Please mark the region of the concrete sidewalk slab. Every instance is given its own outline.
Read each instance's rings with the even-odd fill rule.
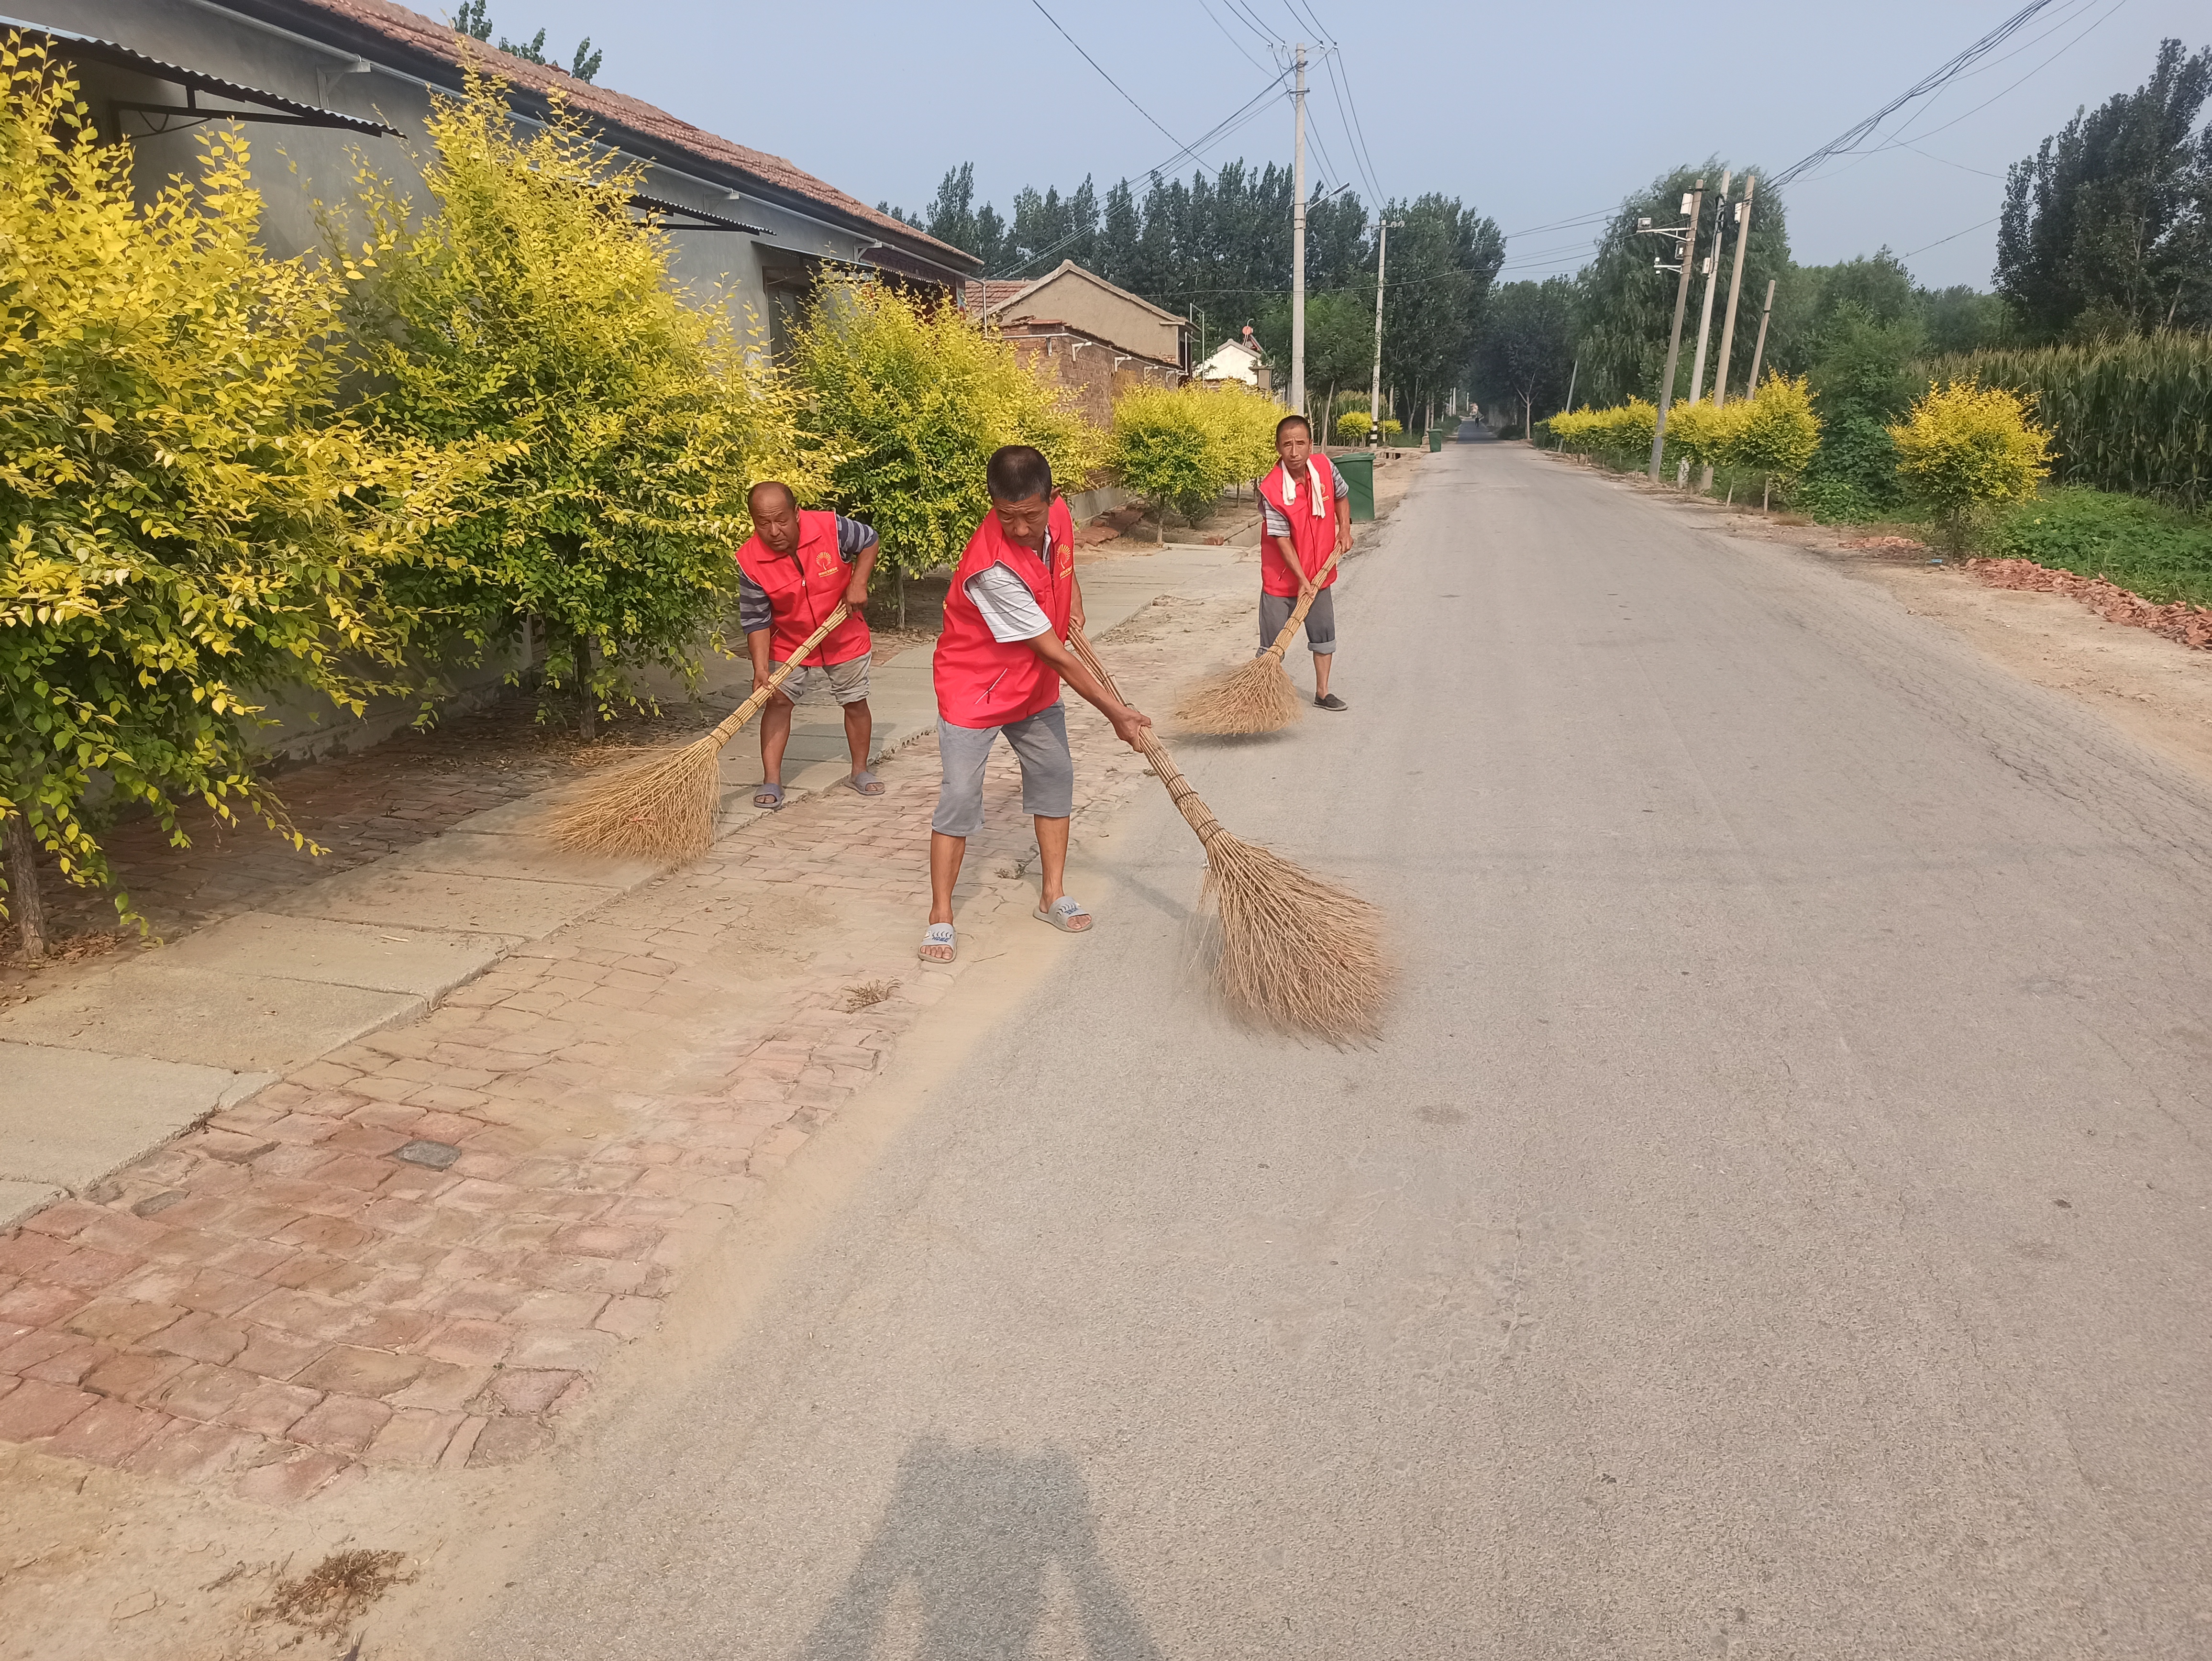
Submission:
[[[332,877],[280,901],[273,910],[283,915],[394,926],[401,929],[434,927],[445,931],[504,936],[514,940],[535,939],[583,915],[619,891],[617,887],[409,869],[381,861]]]
[[[64,1196],[66,1190],[52,1185],[0,1178],[0,1230],[9,1229]]]
[[[550,813],[599,781],[592,773],[464,818],[442,835],[356,869],[335,874],[107,972],[0,1016],[0,1227],[105,1176],[205,1116],[263,1087],[276,1073],[317,1058],[374,1029],[411,1019],[526,941],[543,938],[661,873],[662,861],[590,860],[561,852],[544,836]],[[1089,632],[1101,636],[1169,593],[1196,599],[1255,583],[1249,549],[1173,545],[1156,553],[1083,562]],[[935,729],[932,649],[922,644],[876,668],[872,697],[876,760]],[[850,765],[836,706],[818,699],[802,704],[784,776],[790,800],[841,788]],[[722,752],[723,809],[717,836],[726,839],[761,815],[749,800],[760,772],[757,729],[740,733]],[[750,666],[734,660],[711,666],[707,692],[734,697],[750,686]],[[82,1146],[50,1147],[52,1126],[67,1126]]]
[[[109,975],[80,983],[0,1015],[0,1039],[118,1057],[133,1056],[240,1072],[278,1074],[363,1034],[426,1009],[430,1001],[422,994],[386,991],[204,968],[175,968],[150,957],[127,964]]]
[[[495,937],[414,930],[395,933],[392,928],[249,912],[199,931],[164,949],[152,960],[172,969],[198,969],[220,972],[244,970],[276,978],[437,997],[471,978],[506,952],[505,941]]]
[[[52,1190],[83,1189],[212,1112],[243,1099],[271,1082],[274,1075],[15,1042],[0,1042],[0,1228],[28,1213],[13,1209],[26,1203],[33,1211],[58,1196]]]
[[[454,830],[389,856],[383,863],[392,868],[462,875],[583,885],[611,892],[633,886],[665,869],[667,861],[633,857],[610,858],[569,852],[526,830],[495,835]]]

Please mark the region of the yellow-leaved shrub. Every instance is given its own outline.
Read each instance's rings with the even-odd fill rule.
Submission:
[[[2032,420],[2033,399],[1966,380],[1936,386],[1912,405],[1903,422],[1887,429],[1896,450],[1898,475],[1908,495],[1933,511],[1953,551],[1961,551],[1975,520],[2003,502],[2032,495],[2051,469],[2051,434]]]
[[[180,846],[179,809],[196,804],[225,824],[250,814],[305,847],[259,775],[252,734],[269,693],[302,686],[356,714],[372,694],[404,690],[404,658],[425,616],[392,596],[394,575],[433,563],[423,538],[455,520],[453,495],[472,448],[378,435],[341,411],[343,278],[325,266],[270,258],[257,242],[262,201],[251,185],[246,141],[234,125],[203,130],[198,162],[141,207],[133,198],[131,145],[94,132],[91,111],[43,47],[0,34],[0,810],[18,882],[29,877],[28,842],[41,843],[72,884],[104,886],[110,874],[85,799],[103,776],[115,802],[143,806]]]

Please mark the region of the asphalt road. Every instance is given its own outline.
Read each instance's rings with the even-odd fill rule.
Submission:
[[[1097,934],[1064,950],[847,1185],[729,1339],[602,1437],[568,1473],[498,1609],[471,1622],[482,1655],[781,1661],[1209,1658],[2199,1657],[2212,1652],[2212,1223],[2206,1080],[2212,1074],[2212,795],[2058,696],[2023,684],[1807,552],[1728,539],[1690,515],[1503,445],[1466,444],[1432,463],[1378,553],[1351,568],[1339,605],[1345,717],[1316,714],[1281,739],[1181,751],[1223,821],[1365,891],[1391,918],[1403,986],[1382,1043],[1343,1054],[1228,1030],[1193,982],[1183,929],[1200,857],[1163,799],[1143,800],[1115,829]]]

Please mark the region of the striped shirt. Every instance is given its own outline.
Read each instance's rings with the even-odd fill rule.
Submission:
[[[1261,497],[1266,532],[1270,536],[1287,538],[1291,536],[1291,527],[1286,518],[1265,496]],[[1335,501],[1341,502],[1347,498],[1349,487],[1344,475],[1333,460],[1329,463]]]
[[[739,619],[742,630],[748,634],[769,630],[773,624],[772,607],[768,593],[740,567],[739,600]],[[839,556],[848,567],[853,564],[860,555],[876,545],[877,534],[869,525],[839,514],[835,520]]]

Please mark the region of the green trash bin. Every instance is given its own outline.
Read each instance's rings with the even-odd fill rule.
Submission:
[[[1440,452],[1445,441],[1446,429],[1440,425],[1429,429],[1429,448],[1431,453]]]
[[[1370,451],[1339,453],[1333,458],[1335,465],[1343,474],[1349,490],[1352,520],[1356,522],[1376,520],[1374,483],[1374,453]]]

